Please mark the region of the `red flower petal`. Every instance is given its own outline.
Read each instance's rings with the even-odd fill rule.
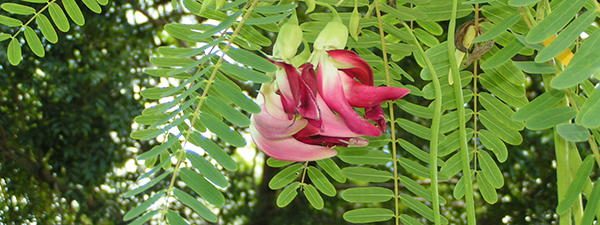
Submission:
[[[383,101],[400,99],[408,94],[410,90],[404,88],[392,87],[377,87],[366,85],[356,81],[352,78],[344,73],[345,72],[340,72],[340,76],[344,87],[344,93],[348,102],[355,107],[359,107],[363,108],[368,107],[373,107],[381,104]]]
[[[357,79],[364,84],[373,86],[374,82],[373,76],[373,72],[369,64],[354,52],[347,50],[330,50],[328,52],[329,56],[335,60],[344,64],[348,64],[349,68],[339,68],[339,70],[343,71],[352,77]]]

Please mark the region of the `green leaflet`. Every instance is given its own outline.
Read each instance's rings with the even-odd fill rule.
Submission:
[[[478,158],[480,163],[481,171],[481,175],[484,176],[490,185],[495,188],[501,188],[504,184],[504,180],[502,172],[500,170],[493,159],[492,158],[486,151],[479,151]]]
[[[65,10],[69,16],[77,25],[82,26],[85,24],[85,19],[81,11],[81,10],[75,1],[76,0],[63,0],[63,5],[65,8]]]
[[[508,4],[511,6],[516,7],[526,6],[531,5],[540,1],[541,0],[508,0]]]
[[[131,197],[143,192],[151,187],[152,187],[162,180],[167,176],[173,172],[171,170],[167,170],[160,175],[152,179],[144,184],[137,187],[124,193],[123,196],[124,197],[126,198]]]
[[[36,22],[38,25],[38,27],[43,35],[48,41],[49,42],[54,44],[58,42],[58,36],[56,32],[49,19],[43,14],[39,14],[36,18]]]
[[[556,130],[561,137],[568,141],[573,142],[582,142],[587,141],[590,135],[589,130],[577,124],[564,123],[556,126]]]
[[[283,167],[291,164],[295,162],[287,161],[283,161],[272,158],[268,158],[266,162],[268,166],[277,168],[279,167]]]
[[[398,159],[399,164],[405,169],[412,174],[422,177],[426,178],[429,177],[429,173],[427,167],[424,166],[417,162],[410,159],[406,158],[403,157]]]
[[[522,61],[516,62],[518,61],[513,61],[513,64],[521,70],[527,73],[532,74],[552,74],[556,72],[556,70],[551,64]]]
[[[566,49],[569,49],[571,44],[579,37],[582,32],[593,23],[596,13],[590,10],[584,14],[576,18],[565,30],[561,32],[554,41],[544,48],[536,55],[535,60],[537,62],[545,62],[551,59]]]
[[[516,12],[515,15],[511,16],[507,19],[502,21],[501,23],[496,24],[491,28],[487,30],[481,35],[476,37],[476,38],[472,41],[476,43],[478,42],[482,42],[492,40],[499,36],[508,29],[519,21],[521,17],[520,16],[518,12]]]
[[[18,40],[14,38],[13,37],[9,43],[7,50],[7,54],[9,62],[12,65],[18,65],[22,60],[22,51],[21,46]]]
[[[394,192],[389,189],[381,187],[358,187],[354,188],[350,188],[345,190],[340,193],[341,197],[346,201],[356,203],[372,203],[385,202],[390,200],[393,198]]]
[[[486,110],[482,110],[479,117],[482,124],[489,130],[495,134],[501,139],[505,142],[512,145],[518,145],[522,143],[523,139],[518,130],[513,129],[501,120],[495,115]]]
[[[236,131],[232,129],[227,125],[217,118],[209,113],[204,112],[199,115],[200,120],[208,129],[216,134],[216,135],[232,145],[238,147],[242,147],[246,145],[245,139]]]
[[[338,156],[341,160],[347,163],[354,164],[380,165],[384,165],[391,161],[391,156],[378,149],[373,149],[365,147],[360,148],[353,147],[345,149],[340,149]]]
[[[186,155],[192,164],[192,166],[198,170],[206,179],[220,188],[224,189],[228,187],[229,184],[226,178],[216,167],[203,157],[194,152],[188,151],[187,150]]]
[[[158,213],[161,210],[154,210],[147,213],[142,216],[128,224],[129,225],[140,225],[144,224]]]
[[[246,127],[250,125],[250,121],[248,117],[239,111],[227,104],[223,104],[221,101],[216,99],[215,97],[209,96],[205,101],[205,106],[215,111],[221,115],[227,120],[239,127]]]
[[[222,166],[229,171],[233,171],[237,170],[237,164],[226,151],[224,151],[222,147],[219,146],[211,140],[204,137],[198,132],[194,132],[190,135],[189,142],[201,148],[209,154],[209,156],[219,163]]]
[[[269,182],[269,188],[276,190],[280,189],[291,183],[299,177],[300,173],[303,168],[303,164],[294,164],[292,165],[287,167],[276,174]]]
[[[584,40],[578,52],[574,56],[565,70],[552,80],[551,87],[558,89],[563,89],[572,87],[600,72],[600,52],[597,47],[600,45],[600,30],[597,30]]]
[[[594,187],[591,196],[590,196],[585,208],[581,222],[581,224],[586,225],[590,225],[592,224],[597,212],[600,210],[600,178],[594,183]]]
[[[181,178],[193,191],[199,195],[204,199],[211,204],[215,205],[217,207],[222,207],[225,202],[225,198],[222,193],[211,184],[201,175],[188,168],[181,168],[180,173]]]
[[[264,72],[274,72],[276,69],[275,65],[263,58],[255,54],[245,50],[237,48],[230,48],[226,54],[233,59],[238,62]]]
[[[0,42],[4,41],[11,38],[11,35],[9,34],[4,33],[0,33]]]
[[[167,214],[166,212],[166,217],[169,224],[174,225],[186,225],[188,224],[178,213],[171,210],[168,210]]]
[[[576,116],[576,112],[570,107],[564,106],[565,107],[560,107],[543,110],[539,113],[530,118],[526,122],[526,128],[533,130],[542,130],[547,129],[568,121]]]
[[[404,194],[400,194],[400,198],[401,200],[406,206],[414,211],[428,220],[432,222],[434,221],[433,212],[433,210],[429,207],[415,198],[411,196]],[[441,218],[441,224],[448,224],[448,220],[446,218],[442,217]]]
[[[6,25],[6,26],[10,27],[14,27],[21,26],[23,23],[19,20],[12,18],[6,16],[0,15],[0,24]]]
[[[148,208],[162,197],[163,197],[165,193],[164,192],[160,192],[155,194],[151,197],[141,203],[137,206],[128,211],[124,216],[123,219],[125,221],[131,220],[140,215],[148,209]]]
[[[485,179],[485,177],[480,174],[477,174],[476,178],[479,185],[479,191],[486,202],[490,204],[493,204],[497,202],[498,198],[495,188],[489,183],[489,181]]]
[[[394,212],[388,209],[382,208],[362,208],[358,209],[354,209],[346,212],[343,215],[344,220],[353,223],[367,223],[387,221],[394,217]]]
[[[401,175],[399,178],[401,184],[403,184],[410,192],[419,197],[423,198],[428,201],[432,201],[432,196],[430,191],[426,189],[423,186],[412,179],[406,176]],[[445,204],[445,199],[440,196],[439,195],[439,199],[441,204]]]
[[[133,131],[130,135],[131,138],[139,140],[148,140],[156,137],[164,132],[163,130],[155,128],[147,128],[149,129],[139,130]]]
[[[44,49],[44,45],[43,47],[42,42],[35,32],[32,28],[28,26],[26,27],[25,28],[25,39],[27,42],[27,44],[33,53],[39,57],[43,57],[46,55],[46,51]]]
[[[324,203],[322,198],[319,194],[316,188],[312,185],[308,184],[303,186],[303,192],[308,201],[309,201],[310,205],[316,209],[321,209],[324,207]]]
[[[216,80],[214,84],[213,83],[214,90],[218,92],[218,93],[232,101],[236,105],[242,109],[250,113],[259,113],[261,110],[259,106],[252,100],[242,93],[235,91],[231,91],[231,90],[226,83],[220,80]]]
[[[484,69],[488,69],[497,67],[507,62],[514,56],[518,54],[525,46],[516,38],[506,46],[498,51],[493,55],[482,62],[481,67]]]
[[[528,104],[521,108],[513,114],[512,119],[519,121],[525,121],[529,119],[538,113],[540,113],[540,109],[545,109],[557,106],[564,98],[564,92],[556,90],[551,90],[544,93],[536,98]]]
[[[419,220],[415,218],[405,214],[401,214],[400,217],[400,222],[401,220],[402,224],[413,225],[423,225]]]
[[[136,158],[139,160],[147,160],[153,158],[162,153],[176,143],[178,140],[177,138],[169,134],[168,141],[159,145],[154,146],[152,149],[141,154]]]
[[[49,6],[48,10],[51,17],[57,27],[60,31],[65,32],[69,31],[70,27],[69,21],[68,20],[64,12],[61,7],[57,4],[53,2]]]
[[[366,167],[346,167],[342,169],[342,173],[348,178],[352,180],[366,182],[370,182],[379,183],[388,181],[392,178],[392,174],[389,172]]]
[[[222,70],[228,75],[240,80],[245,81],[251,81],[259,83],[263,83],[270,82],[272,78],[268,76],[263,73],[248,68],[242,67],[225,62],[224,62],[221,67]]]
[[[600,123],[597,118],[597,115],[600,115],[600,87],[595,87],[589,97],[585,102],[581,108],[579,113],[576,119],[576,123],[588,128],[595,128],[600,126]]]
[[[307,173],[312,183],[319,191],[328,196],[332,197],[336,195],[336,190],[332,183],[331,183],[319,169],[313,166],[309,166],[308,169]]]
[[[504,143],[493,133],[487,130],[483,129],[479,131],[479,137],[482,144],[488,149],[492,151],[495,155],[499,162],[505,162],[508,156],[508,152],[506,147]]]
[[[97,14],[102,12],[102,9],[99,4],[96,0],[82,0],[83,3],[92,11]]]
[[[551,13],[547,16],[540,22],[530,30],[526,37],[526,41],[530,43],[538,43],[543,41],[555,34],[567,24],[577,13],[583,6],[587,0],[575,0],[571,1],[561,1],[557,6],[553,8]]]
[[[560,200],[556,210],[557,214],[561,215],[565,213],[575,202],[580,194],[583,190],[585,186],[585,182],[591,174],[594,167],[594,155],[588,155],[579,167],[573,180],[569,186],[561,202]]]
[[[282,208],[288,205],[295,199],[298,194],[297,190],[300,186],[300,182],[295,182],[287,186],[281,191],[277,197],[276,202],[276,203],[278,207]]]
[[[331,177],[336,181],[340,183],[345,183],[347,178],[343,175],[342,171],[336,163],[331,159],[322,159],[324,160],[320,160],[316,161],[317,165],[321,168]]]
[[[34,8],[27,6],[15,3],[4,3],[0,5],[0,8],[10,13],[18,15],[28,15],[35,14],[36,12],[36,10]]]
[[[173,192],[174,196],[181,202],[185,205],[189,207],[200,216],[208,221],[215,223],[218,219],[216,215],[202,203],[196,199],[192,196],[174,187]]]

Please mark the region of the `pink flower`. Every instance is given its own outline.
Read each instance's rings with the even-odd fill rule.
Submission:
[[[303,64],[299,70],[288,64],[281,62],[273,62],[280,68],[275,74],[275,82],[263,85],[258,100],[262,107],[262,111],[252,116],[250,129],[252,137],[257,146],[266,154],[276,159],[288,161],[312,161],[331,157],[338,153],[332,149],[336,146],[364,146],[369,143],[363,136],[381,136],[387,127],[383,111],[380,105],[383,101],[400,99],[409,93],[408,89],[392,87],[374,87],[373,72],[368,64],[353,52],[345,50],[331,50],[323,54],[317,54],[316,72],[313,64]],[[364,116],[355,111],[355,108],[364,108]]]

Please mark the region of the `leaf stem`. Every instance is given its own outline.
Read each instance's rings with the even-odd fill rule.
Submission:
[[[430,59],[427,57],[425,52],[415,35],[412,28],[404,22],[402,22],[403,25],[407,30],[414,42],[419,52],[426,64],[426,67],[430,72],[434,89],[435,100],[434,101],[434,113],[431,128],[430,153],[430,172],[431,180],[432,205],[434,212],[434,220],[435,224],[441,224],[441,215],[439,210],[438,177],[438,169],[437,167],[439,138],[442,109],[442,100],[441,86],[438,75]]]
[[[395,224],[398,225],[400,224],[399,218],[400,220],[399,187],[399,183],[398,158],[397,154],[395,125],[396,123],[395,118],[394,105],[392,102],[388,102],[388,106],[390,121],[390,125],[392,156],[393,169],[394,183],[394,206]],[[379,33],[383,58],[383,62],[386,79],[386,85],[391,87],[391,78],[390,73],[389,62],[387,52],[387,48],[385,39],[385,35],[383,27],[383,22],[380,9],[379,2],[377,0],[374,2],[375,6],[375,11],[377,16],[378,26]]]
[[[218,71],[222,64],[224,60],[223,54],[218,60],[213,67],[212,73],[206,82],[206,86],[203,90],[202,95],[200,96],[197,104],[192,115],[190,126],[186,131],[186,132],[182,149],[179,149],[177,153],[177,160],[166,194],[167,194],[165,203],[162,210],[163,216],[168,209],[169,203],[168,199],[171,197],[176,179],[177,178],[182,165],[185,160],[185,147],[193,130],[193,125],[196,121],[200,114],[201,109],[210,89],[216,78]],[[259,0],[253,0],[252,2],[247,4],[245,7],[246,12],[242,18],[238,25],[230,37],[227,44],[221,50],[224,54],[228,51],[233,41],[237,36],[241,30],[245,22],[249,17]]]
[[[447,40],[448,48],[448,55],[450,66],[450,74],[455,82],[453,85],[458,119],[459,127],[460,157],[461,155],[463,177],[465,180],[465,198],[467,210],[467,221],[469,225],[476,225],[475,205],[473,197],[472,172],[471,173],[469,151],[467,143],[466,126],[465,111],[463,93],[459,71],[455,55],[456,48],[454,39],[455,37],[456,21],[458,1],[456,0],[452,0],[452,11],[448,29],[448,36]]]

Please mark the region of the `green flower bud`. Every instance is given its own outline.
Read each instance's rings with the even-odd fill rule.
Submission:
[[[358,40],[358,36],[360,31],[360,16],[357,7],[355,7],[352,13],[350,18],[348,27],[349,27],[350,34],[354,40]]]
[[[328,23],[325,27],[319,34],[314,44],[314,48],[318,50],[341,49],[343,49],[346,45],[348,37],[348,29],[342,22],[340,18],[336,16],[332,21]]]
[[[275,43],[273,49],[273,55],[278,58],[284,59],[285,60],[290,59],[295,56],[298,48],[302,42],[303,36],[302,31],[299,25],[297,20],[296,15],[292,15],[292,16],[287,22],[282,25],[280,29]]]

